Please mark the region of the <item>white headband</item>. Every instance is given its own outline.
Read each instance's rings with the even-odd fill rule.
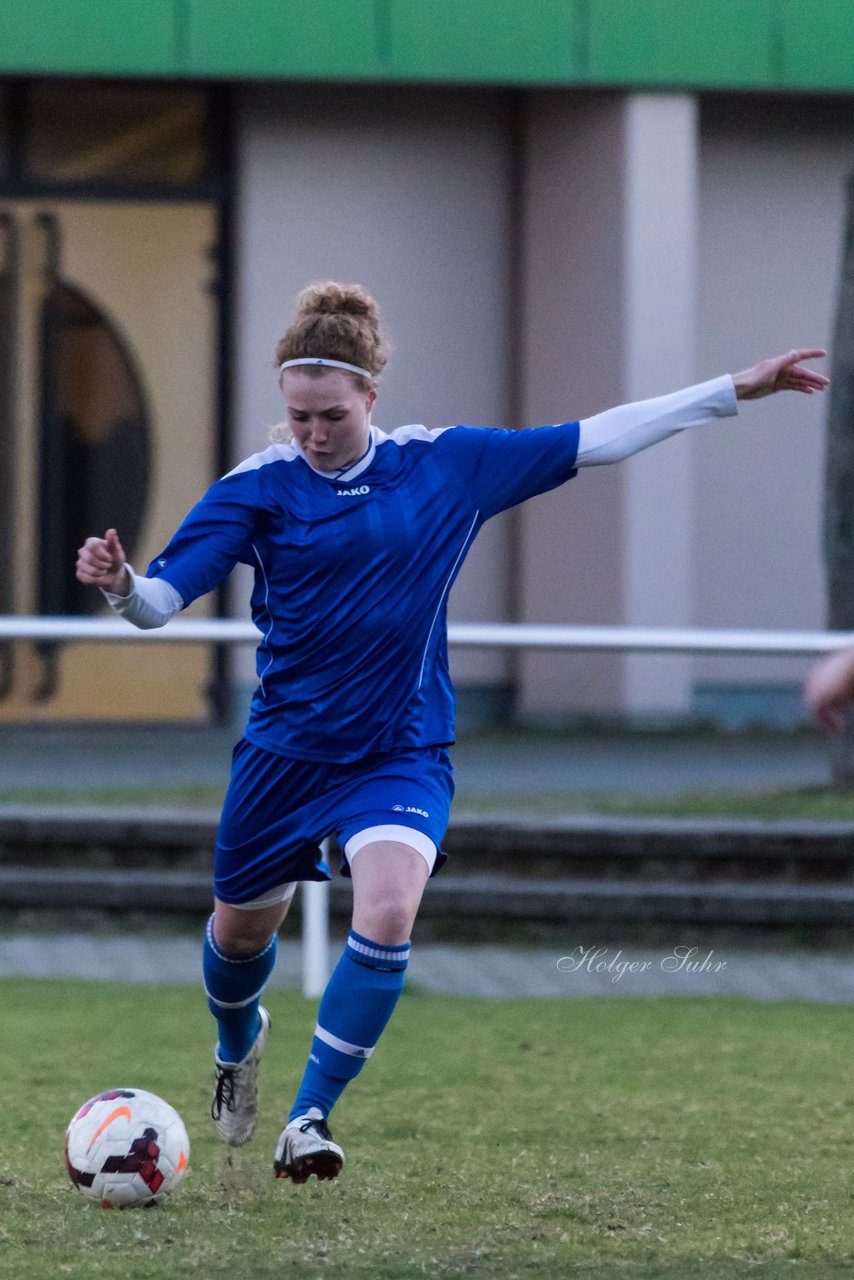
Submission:
[[[337,368],[352,372],[371,380],[374,376],[370,371],[346,362],[328,358],[299,358],[286,361],[280,365],[280,373],[286,369],[293,367],[306,365]]]

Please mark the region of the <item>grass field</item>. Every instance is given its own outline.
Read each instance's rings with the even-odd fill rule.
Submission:
[[[635,1278],[832,1277],[854,1268],[854,1082],[851,1071],[852,1011],[847,1007],[702,998],[523,1001],[479,1001],[407,992],[377,1053],[335,1111],[333,1131],[349,1157],[338,1183],[294,1187],[271,1177],[272,1149],[302,1065],[316,1009],[295,993],[270,993],[274,1032],[262,1069],[262,1119],[253,1145],[232,1153],[217,1143],[207,1115],[211,1025],[198,991],[13,979],[2,986],[4,1064],[0,1126],[0,1274],[14,1279],[188,1277],[408,1280],[427,1276]],[[64,1127],[77,1106],[94,1092],[117,1085],[136,1085],[164,1094],[183,1114],[192,1142],[190,1173],[173,1203],[149,1211],[107,1212],[85,1201],[66,1179],[62,1153]]]
[[[464,782],[457,789],[455,812],[498,812],[550,816],[574,813],[596,813],[626,816],[717,817],[854,821],[854,792],[840,792],[828,787],[808,786],[759,791],[716,790],[643,795],[620,791],[507,792],[486,793],[467,789]],[[91,789],[46,787],[0,788],[0,804],[132,805],[201,806],[216,809],[222,804],[224,781],[222,785],[179,785],[172,787],[100,787]]]

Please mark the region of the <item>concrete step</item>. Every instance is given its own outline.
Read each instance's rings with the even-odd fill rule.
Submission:
[[[854,916],[854,886],[786,885],[768,881],[707,883],[644,881],[594,881],[576,878],[533,880],[507,875],[467,876],[444,874],[428,883],[420,913],[424,916],[490,917],[530,921],[589,921],[684,922],[747,925],[848,925]],[[152,911],[158,914],[204,912],[211,908],[210,878],[205,872],[155,869],[28,868],[0,866],[0,904],[11,909]],[[331,883],[330,908],[335,915],[346,915],[351,908],[350,884],[338,878]]]
[[[564,874],[600,878],[639,876],[664,879],[779,878],[786,880],[833,880],[854,883],[854,822],[684,818],[637,818],[590,814],[549,817],[459,813],[454,815],[443,846],[453,858],[453,869],[506,871],[533,877],[551,877]],[[143,856],[171,862],[178,857],[202,867],[208,865],[219,815],[211,809],[157,809],[21,805],[0,807],[0,862],[54,863],[66,858],[78,864],[80,849],[102,864],[133,865]]]
[[[544,818],[504,814],[456,814],[444,843],[452,857],[447,870],[428,885],[421,915],[491,917],[530,921],[621,921],[753,925],[848,925],[854,915],[854,823],[636,818],[584,815]],[[7,806],[0,809],[0,904],[11,909],[87,909],[176,913],[208,911],[211,902],[210,865],[218,814],[208,809]],[[331,912],[344,917],[350,910],[350,885],[336,877],[331,886]]]

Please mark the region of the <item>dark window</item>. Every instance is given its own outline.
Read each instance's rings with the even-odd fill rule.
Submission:
[[[227,94],[202,88],[128,82],[48,80],[41,81],[0,81],[0,195],[28,197],[68,195],[74,198],[117,198],[221,200],[227,188]]]
[[[207,96],[200,91],[141,86],[88,84],[69,88],[68,84],[46,83],[33,86],[28,97],[29,136],[26,162],[29,175],[43,183],[144,183],[193,185],[205,177],[207,170],[206,126]]]

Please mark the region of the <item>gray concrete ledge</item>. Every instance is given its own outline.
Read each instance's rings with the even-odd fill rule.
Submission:
[[[813,955],[805,953],[680,946],[679,937],[663,947],[597,946],[595,932],[567,931],[566,940],[547,949],[415,943],[407,976],[407,986],[448,995],[495,997],[540,997],[739,996],[765,1000],[795,999],[831,1003],[854,1002],[854,955]],[[0,936],[0,977],[58,978],[121,981],[152,985],[197,984],[201,1002],[201,930],[198,938],[77,932],[27,933]],[[301,985],[301,946],[295,938],[280,937],[277,965],[269,986],[296,989]],[[329,962],[334,965],[339,947],[332,947]]]

